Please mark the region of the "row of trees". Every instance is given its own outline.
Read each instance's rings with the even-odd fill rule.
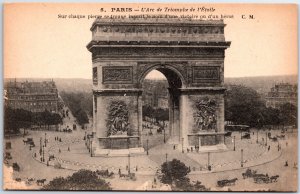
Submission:
[[[156,109],[149,105],[144,105],[142,110],[143,120],[147,120],[147,118],[151,118],[150,119],[153,123],[157,123],[161,121],[161,122],[165,123],[164,122],[169,120],[169,110],[167,109],[158,108]]]
[[[65,178],[63,177],[59,177],[55,178],[42,188],[44,190],[57,190],[55,191],[64,190],[103,190],[108,191],[112,189],[109,183],[99,177],[95,171],[82,169]],[[211,189],[207,188],[198,181],[192,184],[187,176],[191,172],[190,168],[185,165],[184,163],[176,159],[171,160],[173,161],[168,161],[163,163],[161,167],[161,174],[158,175],[159,180],[163,183],[168,184],[171,186],[172,191],[208,191]]]
[[[110,184],[108,183],[104,180],[98,177],[98,176],[95,171],[86,170],[82,169],[65,178],[63,177],[59,177],[55,178],[42,188],[44,189],[42,190],[55,190],[57,191],[64,190],[111,190]]]
[[[30,125],[37,125],[41,127],[46,127],[48,128],[48,130],[51,125],[57,125],[62,123],[62,119],[60,115],[56,113],[52,113],[47,110],[43,112],[38,113],[29,111],[22,109],[12,109],[9,107],[5,107],[4,112],[4,123],[5,133],[11,133],[15,134],[19,133],[19,129],[22,128],[28,128],[32,126]]]
[[[289,103],[284,104],[278,108],[266,107],[264,99],[254,90],[250,88],[244,86],[238,85],[230,85],[227,90],[225,94],[225,120],[230,121],[237,124],[244,124],[248,125],[252,127],[261,127],[264,125],[297,125],[297,107]]]
[[[253,89],[245,86],[239,85],[229,85],[225,94],[225,120],[230,121],[236,124],[243,124],[248,125],[252,127],[261,127],[265,125],[297,125],[297,106],[289,103],[284,104],[277,108],[267,107],[265,101],[260,94],[259,94]],[[168,109],[162,109],[160,108],[156,109],[148,105],[143,105],[143,120],[147,120],[148,117],[154,123],[161,121],[163,122],[169,120],[169,113]]]
[[[93,101],[92,103],[93,96],[92,98],[92,93],[78,92],[80,93],[72,93],[74,92],[69,93],[62,91],[60,94],[65,103],[70,109],[73,115],[81,126],[89,122],[88,115],[92,116],[93,112]]]

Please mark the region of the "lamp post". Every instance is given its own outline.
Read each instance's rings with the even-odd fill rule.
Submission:
[[[167,162],[168,157],[167,159],[168,155],[166,152],[166,164]]]
[[[234,138],[234,147],[233,151],[235,151],[235,135]]]
[[[42,159],[43,163],[45,160],[44,155],[44,151],[45,147],[43,145],[42,154]]]
[[[46,144],[47,140],[46,137],[47,133],[45,133],[45,141],[44,139],[45,147],[48,145]]]
[[[243,167],[243,149],[241,149],[241,167]]]
[[[165,130],[164,126],[163,128],[164,134],[164,143],[166,143]]]
[[[241,131],[241,139],[242,141],[242,136],[243,132],[242,134],[242,128],[240,129]]]
[[[90,150],[91,158],[93,156],[92,153],[92,140],[90,140]]]
[[[130,152],[128,155],[128,174],[130,174]]]
[[[183,142],[184,144],[184,138],[182,138],[182,153],[184,153],[184,149],[183,146],[184,148]]]
[[[40,148],[39,153],[41,157],[42,154],[42,137],[40,137]]]
[[[256,143],[258,143],[258,128],[257,131],[257,136]]]
[[[210,152],[208,152],[208,162],[207,167],[208,165],[208,170],[211,171],[210,162]]]
[[[146,144],[147,146],[146,150],[147,148],[147,155],[149,155],[148,148],[149,150],[148,145],[149,141],[148,138],[146,143],[148,144]]]

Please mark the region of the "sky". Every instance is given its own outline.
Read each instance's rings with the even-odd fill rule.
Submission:
[[[92,37],[90,29],[94,19],[59,19],[57,15],[76,15],[80,14],[85,15],[93,14],[97,15],[101,14],[99,9],[104,8],[107,14],[127,14],[125,13],[110,13],[111,8],[154,8],[163,7],[182,8],[195,8],[200,7],[215,8],[214,12],[210,13],[198,12],[192,14],[205,15],[233,15],[233,18],[223,20],[226,23],[225,34],[226,41],[232,41],[231,46],[226,50],[225,57],[225,77],[261,76],[274,75],[293,75],[297,74],[298,70],[297,7],[294,5],[282,5],[228,4],[224,5],[220,4],[119,4],[52,4],[46,3],[26,4],[4,4],[4,78],[11,78],[86,78],[91,79],[92,75],[92,66],[91,53],[85,48]],[[163,76],[156,71],[152,71],[146,78],[159,78]],[[249,18],[249,15],[253,15],[254,19]],[[242,19],[242,15],[245,15],[246,19]]]

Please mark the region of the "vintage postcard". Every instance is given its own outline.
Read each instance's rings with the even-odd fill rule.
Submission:
[[[4,3],[4,52],[4,83],[3,190],[56,190],[147,191],[253,191],[297,192],[298,188],[298,94],[298,6],[293,4],[257,4],[145,3],[139,4],[125,3]]]

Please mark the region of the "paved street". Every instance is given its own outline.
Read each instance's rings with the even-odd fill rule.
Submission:
[[[208,160],[208,152],[186,152],[182,153],[180,148],[173,149],[173,145],[163,142],[163,134],[157,134],[153,128],[154,136],[148,136],[150,146],[148,156],[146,153],[129,157],[91,157],[86,146],[83,138],[86,130],[78,129],[71,133],[48,131],[29,131],[28,135],[24,137],[16,137],[6,140],[12,142],[12,149],[8,150],[11,154],[13,158],[8,162],[11,166],[13,162],[17,162],[21,168],[19,172],[13,172],[14,179],[19,178],[24,181],[28,178],[43,179],[47,179],[46,183],[56,177],[61,176],[67,176],[80,169],[103,170],[108,170],[117,173],[120,169],[122,173],[126,173],[130,162],[130,171],[137,174],[137,181],[128,181],[117,178],[106,180],[111,183],[114,189],[136,189],[140,186],[146,184],[150,184],[161,164],[167,160],[178,159],[190,167],[191,171],[189,177],[193,180],[199,180],[207,187],[213,188],[213,190],[226,190],[230,189],[235,191],[242,190],[287,190],[287,188],[296,188],[294,185],[297,179],[297,169],[294,168],[294,163],[297,163],[297,133],[291,133],[291,131],[285,133],[285,139],[280,139],[277,143],[268,139],[267,146],[265,146],[266,133],[269,131],[262,131],[256,134],[256,130],[251,131],[251,139],[240,139],[240,132],[234,132],[231,137],[226,137],[226,141],[227,150],[219,152],[211,152]],[[241,173],[246,171],[247,167],[256,170],[260,173],[272,175],[280,175],[278,183],[260,184],[253,183],[253,179],[243,179]],[[238,178],[237,184],[229,187],[223,188],[216,187],[216,181],[229,178]],[[43,154],[39,155],[40,145],[40,138],[42,138],[42,144],[44,144],[45,134],[48,141],[44,151],[45,162],[41,161]],[[26,145],[22,142],[27,138],[32,138],[36,146],[30,150],[29,145]],[[65,119],[63,128],[67,126],[71,126],[75,119],[72,117]],[[272,136],[281,135],[281,131],[272,131]],[[243,149],[243,168],[241,165],[241,149]],[[287,177],[294,177],[295,182],[287,181]],[[47,163],[48,159],[50,155],[54,155],[54,159]],[[61,169],[53,168],[58,162],[61,166]],[[39,187],[34,183],[29,187],[35,189]],[[213,168],[208,172],[208,163]],[[235,136],[235,152],[234,149],[233,136]],[[289,164],[287,168],[284,165],[287,160]],[[55,137],[59,137],[61,141],[55,140]],[[278,151],[278,144],[282,149]]]

